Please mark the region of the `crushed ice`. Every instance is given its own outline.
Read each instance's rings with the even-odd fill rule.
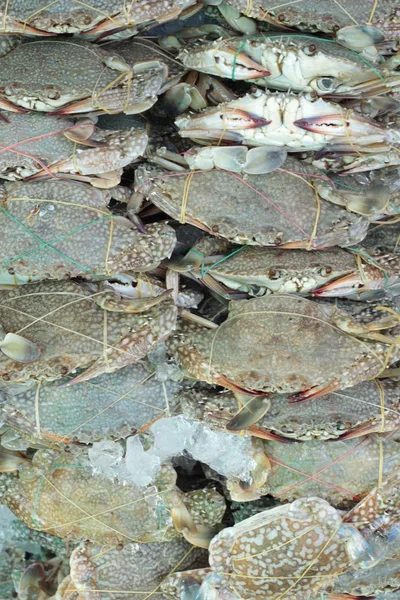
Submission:
[[[120,443],[107,441],[95,442],[89,452],[89,458],[95,472],[110,478],[118,478],[121,482],[130,481],[138,486],[147,486],[157,477],[163,464],[172,459],[181,456],[188,456],[207,465],[223,476],[246,481],[250,479],[250,475],[256,464],[252,456],[253,450],[250,437],[222,432],[214,431],[206,425],[180,415],[160,419],[153,423],[149,430],[153,437],[153,444],[148,450],[144,448],[139,436],[127,437],[125,457],[123,457],[123,449]]]

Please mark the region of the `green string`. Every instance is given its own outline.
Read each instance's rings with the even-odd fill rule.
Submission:
[[[210,270],[211,270],[216,266],[224,262],[228,259],[244,249],[244,248],[248,247],[248,243],[235,250],[226,256],[216,262],[206,269],[205,270],[204,257],[203,259],[201,267],[201,274],[203,278]]]
[[[103,220],[111,218],[114,215],[107,215],[100,218],[94,220],[86,224],[76,228],[67,233],[57,237],[52,240],[48,242],[44,242],[40,245],[28,251],[14,257],[6,261],[2,264],[2,268],[7,268],[8,265],[13,262],[34,253],[42,248],[49,246],[52,244],[62,240],[90,226]]]
[[[43,240],[28,228],[20,221],[10,213],[2,206],[0,204],[0,209],[14,222],[20,226],[35,239],[40,243],[40,247],[48,247],[62,257],[73,264],[81,269],[90,273],[93,272],[89,268],[79,263],[61,251],[51,246],[51,242],[46,242]]]
[[[355,51],[339,44],[334,40],[326,39],[313,36],[298,34],[286,34],[282,35],[278,35],[260,36],[252,36],[251,39],[254,40],[265,40],[284,37],[309,39],[314,41],[317,40],[321,42],[331,43],[339,45],[355,55],[361,62],[365,64],[376,74],[379,79],[385,83],[387,83],[387,81],[374,65],[370,63],[367,59]],[[236,67],[238,56],[243,49],[245,45],[248,40],[246,38],[240,45],[234,56],[233,62],[232,75],[231,77],[232,81],[235,81],[235,77],[234,75]]]

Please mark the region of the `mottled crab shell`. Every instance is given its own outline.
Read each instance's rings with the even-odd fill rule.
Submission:
[[[121,0],[96,0],[94,5],[77,3],[73,0],[59,0],[55,3],[46,3],[38,9],[37,0],[11,0],[9,4],[3,1],[0,5],[0,14],[5,20],[6,31],[27,33],[37,35],[46,35],[46,32],[91,35],[97,37],[102,33],[112,32],[121,27],[131,28],[130,36],[136,32],[136,25],[155,20],[167,20],[177,17],[182,10],[193,3],[191,0],[140,0],[129,4]],[[2,14],[7,5],[7,13]]]
[[[161,541],[172,539],[178,535],[172,525],[169,508],[168,495],[171,491],[175,495],[180,492],[175,486],[176,474],[171,465],[164,465],[158,478],[148,487],[137,487],[128,481],[122,484],[94,473],[85,451],[78,453],[59,453],[49,450],[41,450],[36,453],[32,464],[19,473],[19,477],[10,477],[7,482],[7,489],[1,500],[30,528],[45,531],[63,539],[70,539],[77,541],[91,540],[98,543],[114,546],[119,543]],[[220,500],[207,515],[207,521],[215,524],[224,512],[222,498],[218,495]],[[210,502],[210,496],[202,500]],[[213,497],[217,493],[211,489]],[[202,521],[199,517],[194,522]]]
[[[70,443],[74,442],[89,443],[101,440],[125,438],[160,416],[167,415],[174,410],[176,403],[175,395],[179,385],[171,381],[159,382],[154,371],[144,363],[139,363],[124,368],[114,373],[105,374],[90,381],[64,388],[59,386],[69,381],[71,377],[50,384],[39,383],[24,393],[12,397],[3,395],[0,412],[5,422],[14,429],[35,439],[42,444],[56,442]]]
[[[271,21],[281,26],[294,26],[303,30],[333,33],[342,27],[368,23],[382,29],[389,39],[398,35],[400,26],[397,0],[386,0],[376,3],[369,0],[340,0],[340,3],[335,0],[301,0],[301,2],[283,3],[277,4],[275,0],[227,0],[227,4],[249,16],[261,20]]]
[[[101,174],[123,168],[145,152],[148,139],[144,128],[131,126],[126,131],[106,131],[96,129],[89,140],[82,140],[82,145],[66,136],[78,137],[89,127],[87,122],[75,123],[70,119],[61,117],[57,119],[40,113],[21,114],[8,112],[6,117],[8,122],[0,120],[0,135],[3,147],[0,156],[0,174],[4,179],[17,180],[25,178],[39,172],[49,175],[53,172],[76,172],[82,174]],[[93,144],[94,148],[84,147]]]
[[[383,475],[385,479],[400,465],[398,442],[371,437],[363,437],[344,441],[339,440],[328,443],[315,440],[303,443],[284,444],[267,440],[264,444],[264,450],[271,464],[271,471],[268,476],[266,491],[283,501],[292,500],[314,494],[326,500],[336,507],[345,507],[367,495]]]
[[[198,40],[183,47],[178,57],[189,68],[214,75],[222,76],[236,80],[256,80],[257,84],[270,88],[298,92],[312,92],[318,95],[332,94],[343,97],[357,95],[357,84],[361,84],[361,94],[376,82],[378,76],[384,78],[377,65],[372,66],[359,58],[358,54],[339,44],[333,44],[331,40],[326,40],[306,35],[277,34],[269,36],[256,36],[236,37],[211,41]],[[263,69],[271,74],[262,76]]]
[[[243,179],[234,173],[222,170],[198,171],[171,174],[151,167],[139,167],[136,172],[136,184],[138,189],[144,192],[153,203],[175,219],[195,225],[210,233],[227,239],[235,243],[264,246],[279,246],[289,244],[293,247],[314,249],[335,246],[347,246],[361,241],[367,233],[369,221],[321,199],[318,203],[315,191],[311,184],[316,171],[290,156],[285,163],[285,171],[278,170],[264,175],[250,175]],[[297,172],[304,177],[298,179]]]
[[[315,250],[309,253],[299,250],[282,250],[248,246],[209,267],[207,273],[230,288],[242,290],[255,296],[262,295],[262,291],[283,292],[294,292],[306,294],[336,279],[357,271],[357,263],[354,255],[338,248],[322,251]]]
[[[110,198],[108,194],[85,183],[55,179],[50,181],[25,183],[21,182],[3,183],[3,201],[0,212],[0,227],[3,233],[0,239],[0,282],[4,284],[16,284],[30,280],[53,279],[82,276],[108,275],[125,270],[145,271],[155,268],[163,258],[171,256],[176,240],[174,230],[164,223],[149,224],[145,233],[141,232],[127,219],[112,214],[106,206]]]
[[[112,544],[132,542],[163,534],[168,527],[168,511],[157,511],[157,506],[162,500],[162,490],[156,487],[148,488],[139,488],[129,483],[122,485],[98,475],[94,475],[90,464],[85,455],[79,456],[46,450],[37,452],[33,465],[20,473],[19,478],[12,478],[2,501],[29,527],[47,532],[58,537],[77,541],[89,539],[99,543]],[[174,486],[176,476],[172,468],[165,467],[161,477],[164,481],[168,481],[170,488]]]
[[[47,281],[0,292],[0,323],[6,332],[18,333],[36,345],[41,352],[40,356],[31,362],[21,363],[0,353],[0,376],[3,381],[20,383],[42,379],[50,381],[57,379],[80,367],[93,363],[90,369],[92,377],[121,368],[138,361],[171,333],[176,323],[177,309],[169,299],[141,314],[130,314],[104,311],[80,285],[71,281]]]
[[[337,327],[332,318],[336,307],[314,302],[301,297],[279,294],[264,297],[230,302],[228,318],[217,329],[207,330],[191,325],[185,326],[180,336],[170,341],[173,349],[182,365],[192,376],[209,383],[216,383],[223,378],[242,388],[270,393],[296,393],[314,388],[322,396],[326,387],[331,386],[325,392],[348,388],[377,375],[385,368],[389,346],[378,342],[367,342],[345,332]],[[396,351],[389,356],[392,361],[396,360]],[[347,319],[346,313],[339,313]]]
[[[400,382],[388,379],[365,381],[353,387],[299,404],[289,402],[287,396],[274,396],[271,400],[271,406],[263,417],[259,420],[253,433],[261,437],[271,431],[290,439],[305,441],[314,439],[323,440],[360,436],[367,433],[396,431],[400,425]],[[210,391],[192,390],[180,395],[181,408],[188,417],[203,420],[211,426],[223,426],[237,413],[237,401],[229,391],[223,394]]]
[[[72,552],[70,560],[72,583],[79,592],[82,600],[93,600],[95,594],[104,599],[119,600],[128,597],[133,590],[143,598],[147,595],[158,591],[159,586],[165,576],[175,569],[179,564],[179,569],[189,569],[207,565],[207,553],[199,548],[194,547],[182,538],[166,542],[154,542],[150,544],[142,544],[128,543],[121,549],[110,548],[107,550],[90,542],[83,543]]]
[[[170,596],[180,598],[181,585],[188,578],[201,582],[207,577],[223,597],[237,597],[245,599],[275,599],[285,597],[301,600],[333,582],[337,574],[349,568],[349,561],[342,538],[338,532],[341,526],[342,520],[337,511],[321,498],[309,497],[262,512],[222,531],[213,538],[209,549],[211,570],[203,569],[174,574],[166,578],[161,588]]]
[[[158,91],[165,82],[166,71],[164,66],[154,64],[142,73],[138,73],[135,77],[123,59],[117,55],[84,41],[68,38],[61,38],[56,40],[37,40],[22,43],[0,59],[0,97],[7,102],[25,108],[48,112],[62,111],[68,105],[68,112],[89,112],[95,110],[122,112],[131,112],[135,106],[156,101]],[[4,108],[10,108],[3,103]]]

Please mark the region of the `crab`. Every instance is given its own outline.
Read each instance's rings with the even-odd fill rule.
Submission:
[[[355,500],[359,500],[368,494],[380,477],[386,478],[399,467],[399,456],[397,442],[372,436],[343,441],[339,440],[328,442],[314,440],[303,443],[284,444],[269,440],[264,441],[264,451],[271,464],[271,469],[268,474],[265,492],[271,494],[283,501],[291,501],[311,494],[316,494],[336,507],[352,506]]]
[[[195,245],[180,262],[169,261],[170,268],[174,268],[192,273],[212,289],[229,298],[229,292],[224,292],[225,288],[241,292],[257,297],[270,293],[296,293],[321,297],[351,296],[360,297],[365,292],[373,290],[391,290],[394,295],[398,290],[397,285],[400,274],[400,262],[395,254],[371,255],[338,249],[320,251],[316,250],[309,254],[301,250],[283,250],[251,246],[241,246],[226,254],[227,250],[225,240],[211,238],[213,255],[209,256],[202,250],[204,239]],[[217,282],[222,283],[224,287],[220,288]]]
[[[68,578],[68,590],[76,589],[79,593],[82,600],[89,600],[107,593],[111,589],[114,598],[134,590],[143,597],[158,590],[163,578],[175,569],[178,564],[180,568],[196,568],[207,565],[207,557],[204,551],[190,545],[183,539],[177,539],[166,542],[154,542],[150,544],[127,543],[122,549],[109,548],[105,549],[98,545],[88,542],[81,543],[72,553],[70,558],[71,574]]]
[[[90,293],[77,283],[70,281],[47,281],[31,284],[28,288],[20,287],[0,293],[0,320],[5,336],[1,343],[0,372],[2,381],[20,384],[41,380],[52,381],[68,374],[78,368],[91,364],[88,369],[75,377],[65,385],[81,382],[105,373],[109,373],[140,360],[159,343],[165,340],[175,327],[178,308],[169,299],[143,313],[135,314],[103,310],[94,300],[103,293]]]
[[[64,33],[80,34],[90,38],[94,38],[117,35],[122,31],[124,35],[134,35],[137,31],[136,26],[154,21],[163,22],[179,17],[183,11],[193,5],[196,0],[148,0],[136,2],[127,2],[123,0],[97,0],[94,6],[74,0],[61,0],[38,7],[36,0],[12,0],[8,2],[3,1],[0,6],[0,16],[5,32],[42,36],[46,36]]]
[[[168,68],[161,62],[152,61],[136,65],[132,70],[122,57],[101,47],[75,39],[61,38],[54,40],[38,40],[22,43],[0,59],[0,108],[22,113],[26,109],[62,114],[82,113],[95,111],[115,113],[122,112],[133,114],[146,110],[156,102],[158,93],[165,83]]]
[[[301,297],[279,294],[230,302],[228,318],[221,325],[211,324],[209,329],[190,323],[181,327],[181,331],[169,341],[171,349],[184,370],[193,378],[222,386],[235,391],[244,391],[257,396],[265,394],[283,393],[290,394],[292,399],[297,401],[315,398],[350,387],[381,374],[389,364],[398,360],[397,338],[379,333],[379,329],[395,329],[399,321],[397,314],[382,310],[381,315],[369,323],[364,323],[361,316],[354,317],[333,305],[318,303]]]
[[[21,470],[18,477],[10,477],[7,488],[2,500],[20,520],[33,529],[50,533],[65,540],[83,541],[89,539],[94,542],[114,546],[131,542],[167,541],[182,534],[189,541],[201,547],[207,547],[225,510],[224,499],[213,489],[190,492],[183,495],[176,486],[176,473],[170,465],[165,464],[158,478],[151,487],[138,487],[127,481],[122,484],[94,473],[88,460],[86,449],[74,454],[49,450],[39,450],[34,456],[32,464]],[[200,521],[203,514],[204,503],[208,508],[205,521]],[[198,502],[200,511],[195,511]]]
[[[175,245],[176,237],[173,229],[164,223],[150,224],[145,231],[139,231],[131,221],[124,217],[113,215],[107,207],[112,195],[118,194],[120,190],[108,191],[97,189],[87,183],[54,179],[49,181],[27,182],[6,182],[0,186],[2,201],[0,208],[1,228],[4,234],[0,242],[1,271],[0,280],[3,285],[13,285],[47,278],[54,279],[82,276],[109,276],[125,269],[140,271],[151,270],[158,266],[162,259],[170,256]]]
[[[399,382],[389,379],[366,381],[345,390],[328,394],[322,398],[299,404],[289,402],[286,395],[273,396],[268,403],[266,409],[256,425],[243,425],[246,432],[258,437],[283,442],[290,440],[298,440],[302,441],[319,440],[323,441],[337,439],[345,440],[375,433],[396,432],[400,425]],[[179,399],[183,413],[189,417],[202,420],[211,427],[234,429],[230,423],[237,411],[237,400],[231,392],[218,393],[212,390],[191,390],[190,392],[180,394]],[[240,420],[236,425],[236,430],[242,427]]]
[[[0,121],[0,135],[2,142],[0,149],[0,174],[3,179],[16,180],[29,178],[64,176],[70,178],[75,176],[79,180],[87,181],[96,187],[111,187],[119,184],[123,168],[144,154],[149,139],[144,127],[132,127],[126,130],[104,131],[95,127],[91,120],[82,118],[75,123],[70,119],[63,117],[56,118],[38,113],[22,114],[8,112],[6,121]]]
[[[355,4],[354,0],[341,0],[340,4],[333,0],[304,0],[294,3],[276,4],[275,0],[225,0],[227,4],[248,16],[262,21],[266,21],[282,27],[296,27],[302,30],[317,31],[334,34],[340,39],[346,39],[346,28],[352,28],[349,33],[350,39],[357,43],[357,38],[365,36],[367,45],[381,40],[386,36],[389,40],[399,36],[400,22],[397,0],[387,0],[375,3],[368,0],[358,0]],[[380,36],[376,29],[383,31]],[[358,43],[362,45],[363,38]]]
[[[5,422],[19,436],[28,437],[30,446],[38,443],[51,445],[55,444],[92,443],[100,440],[124,438],[142,429],[146,429],[147,424],[174,411],[177,401],[176,395],[179,388],[178,384],[172,380],[158,381],[156,371],[148,364],[141,362],[109,374],[105,374],[93,380],[70,387],[62,387],[62,383],[67,383],[72,377],[66,378],[53,383],[44,384],[38,383],[27,391],[11,397],[4,395],[1,407],[1,413]]]
[[[235,80],[250,80],[269,88],[299,92],[311,92],[319,96],[350,97],[356,98],[394,91],[400,84],[400,79],[395,71],[390,72],[385,66],[373,65],[352,51],[338,44],[310,36],[283,34],[277,35],[236,37],[211,41],[197,41],[184,47],[177,57],[189,68]]]
[[[389,128],[338,104],[321,98],[313,99],[306,95],[300,95],[266,92],[258,89],[237,99],[206,110],[198,114],[181,116],[175,121],[182,137],[204,142],[211,140],[257,146],[264,145],[285,148],[292,152],[299,152],[329,148],[330,153],[336,150],[365,154],[389,151],[400,140],[400,134],[397,128]]]
[[[354,561],[356,565],[360,559],[358,549],[354,550],[354,541],[359,542],[362,537],[353,527],[344,524],[338,512],[325,501],[317,497],[307,497],[260,513],[220,532],[210,543],[210,569],[202,569],[173,574],[166,578],[162,586],[163,591],[168,597],[189,599],[196,591],[201,597],[238,598],[249,599],[259,597],[270,599],[283,597],[287,595],[297,600],[307,597],[333,582],[339,573],[348,569]]]
[[[196,226],[215,236],[225,238],[233,243],[291,248],[328,248],[336,245],[347,246],[360,242],[366,234],[370,222],[364,217],[353,214],[318,197],[312,182],[322,176],[315,169],[289,156],[283,169],[259,176],[251,175],[242,178],[234,173],[218,169],[207,171],[185,171],[174,174],[149,166],[141,166],[136,171],[136,190],[142,192],[159,208],[182,223],[186,222]],[[213,201],[216,188],[219,192],[218,202]],[[244,207],[246,208],[246,220],[242,219]]]

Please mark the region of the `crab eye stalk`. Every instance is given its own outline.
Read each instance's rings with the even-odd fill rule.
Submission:
[[[336,90],[339,84],[339,82],[336,78],[330,77],[321,77],[316,79],[316,88],[321,92],[332,92]]]
[[[318,274],[323,277],[325,277],[332,273],[332,267],[328,266],[327,267],[323,267],[319,269],[318,270]]]

